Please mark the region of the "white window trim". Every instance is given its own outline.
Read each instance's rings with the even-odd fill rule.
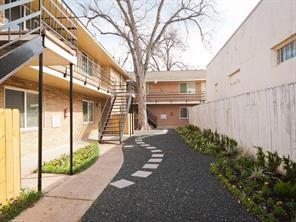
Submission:
[[[36,130],[38,129],[38,125],[37,127],[26,127],[27,125],[27,98],[26,93],[30,93],[39,95],[38,94],[38,91],[37,91],[26,89],[10,86],[4,86],[4,107],[7,108],[5,107],[6,101],[5,102],[6,96],[6,89],[14,90],[17,91],[24,92],[25,96],[24,97],[24,123],[25,127],[21,128],[20,129],[21,132],[32,131]]]
[[[188,107],[179,107],[179,119],[189,119],[189,112]],[[186,108],[187,110],[187,117],[185,118],[181,117],[181,109],[183,109]]]
[[[85,124],[85,125],[94,123],[95,112],[95,108],[94,101],[88,100],[82,100],[82,105],[83,107],[83,102],[92,103],[93,105],[93,121],[84,121],[83,119],[83,124]],[[83,115],[83,111],[82,109],[82,113]]]

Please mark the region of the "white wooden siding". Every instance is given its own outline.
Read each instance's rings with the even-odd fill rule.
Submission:
[[[258,91],[207,103],[190,108],[189,119],[190,124],[196,125],[202,128],[209,128],[218,132],[229,136],[237,140],[240,146],[254,152],[254,146],[259,146],[266,150],[273,151],[277,151],[281,155],[289,156],[296,161],[296,83],[291,84],[285,85]]]

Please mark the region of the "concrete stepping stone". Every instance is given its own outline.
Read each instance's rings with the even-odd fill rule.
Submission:
[[[152,156],[154,158],[155,157],[159,157],[157,158],[162,157],[164,157],[164,154],[152,154],[151,158]]]
[[[156,147],[155,147],[149,146],[151,147],[144,147],[149,150],[156,149]]]
[[[134,145],[125,145],[124,148],[130,148],[134,147]]]
[[[163,151],[159,149],[154,149],[156,150],[149,150],[153,153],[158,153]]]
[[[147,146],[151,146],[148,144],[143,144],[140,146],[146,147]]]
[[[128,180],[122,179],[117,181],[116,181],[110,184],[111,185],[120,189],[127,187],[134,184],[134,182]]]
[[[146,164],[141,168],[148,169],[157,169],[159,165],[160,164]]]
[[[152,158],[147,161],[150,163],[160,163],[162,160],[163,159],[157,158]]]
[[[144,171],[138,170],[140,171],[137,171],[130,176],[145,178],[149,176],[149,175],[153,173],[148,171]]]

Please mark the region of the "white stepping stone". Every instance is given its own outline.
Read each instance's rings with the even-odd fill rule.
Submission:
[[[143,142],[135,142],[138,144],[146,144]]]
[[[163,154],[152,154],[151,158],[152,156],[153,158],[156,157],[163,157],[165,155]]]
[[[154,158],[152,158],[147,161],[150,163],[160,163],[162,160],[163,159],[157,158],[152,159]]]
[[[139,177],[146,178],[147,177],[151,174],[153,173],[148,171],[144,171],[138,170],[140,171],[137,171],[130,176]]]
[[[149,150],[156,149],[156,147],[144,147]]]
[[[159,149],[154,149],[156,150],[149,150],[153,153],[158,153],[163,151]]]
[[[143,144],[140,146],[146,147],[147,146],[151,146],[148,144]]]
[[[145,169],[157,169],[159,165],[160,164],[146,164],[142,167]]]
[[[122,179],[117,181],[116,181],[110,184],[111,185],[116,187],[120,189],[127,187],[134,184],[134,182],[128,180]]]
[[[126,145],[123,147],[127,148],[131,148],[135,145]]]

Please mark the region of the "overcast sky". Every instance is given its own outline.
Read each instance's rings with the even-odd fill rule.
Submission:
[[[183,53],[182,57],[184,62],[192,68],[205,68],[209,62],[243,21],[256,5],[260,0],[216,0],[216,9],[218,12],[218,14],[213,21],[209,24],[208,30],[210,31],[212,38],[211,42],[211,46],[205,48],[200,40],[200,36],[198,30],[192,30],[187,37],[187,41],[188,47],[187,51]],[[122,47],[122,41],[109,37],[96,34],[97,38],[110,53],[113,57],[118,58],[123,57],[123,55],[126,51],[126,48]],[[75,0],[65,0],[77,13],[77,7],[75,7]]]

